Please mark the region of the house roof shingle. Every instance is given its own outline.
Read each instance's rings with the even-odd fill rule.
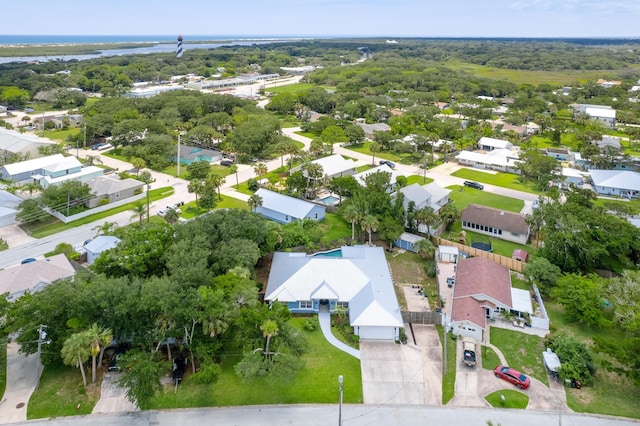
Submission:
[[[470,204],[462,211],[461,216],[462,221],[472,223],[478,224],[511,232],[513,234],[528,234],[529,228],[525,220],[525,215],[518,213],[511,212],[474,204]]]

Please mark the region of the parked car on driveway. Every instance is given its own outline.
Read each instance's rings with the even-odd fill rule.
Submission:
[[[509,382],[513,384],[520,389],[528,389],[530,385],[530,378],[518,371],[514,369],[507,366],[500,365],[495,368],[494,373],[496,377],[500,378]]]
[[[463,363],[468,366],[471,367],[475,366],[477,362],[476,354],[477,350],[477,345],[475,339],[468,337],[464,337],[462,341],[463,347]]]
[[[395,169],[395,163],[392,162],[388,160],[380,160],[379,163],[381,165],[385,165],[385,164],[391,168],[391,169]]]
[[[464,181],[464,186],[477,189],[479,190],[483,190],[484,188],[485,187],[481,184],[477,182],[473,181]]]

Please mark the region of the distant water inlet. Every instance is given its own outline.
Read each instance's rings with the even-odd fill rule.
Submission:
[[[342,256],[342,250],[340,249],[336,249],[332,250],[319,252],[317,252],[311,255],[311,256],[316,257],[328,257],[341,258]]]

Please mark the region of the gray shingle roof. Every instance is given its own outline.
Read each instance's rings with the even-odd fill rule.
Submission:
[[[469,222],[508,231],[514,234],[528,234],[529,228],[525,221],[525,215],[474,204],[470,204],[462,211],[461,216],[462,221]]]

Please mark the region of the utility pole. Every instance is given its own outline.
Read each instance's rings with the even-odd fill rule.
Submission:
[[[339,425],[337,426],[342,426],[342,412],[343,392],[343,376],[339,375],[338,379],[339,385]]]
[[[179,132],[178,135],[177,157],[177,177],[180,178],[180,171],[181,163],[180,159],[181,149],[181,132]]]
[[[446,317],[446,313],[443,312],[444,322],[444,340],[443,338],[444,348],[443,367],[445,377],[447,374],[447,342],[448,344],[447,338],[448,330]]]
[[[42,137],[44,137],[45,133],[45,113],[43,110],[42,117]]]
[[[37,351],[37,374],[36,389],[38,389],[40,381],[41,367],[42,364],[41,359],[41,351],[42,345],[47,336],[46,330],[44,330],[47,326],[41,323],[38,327],[38,339],[37,344],[38,342]]]
[[[70,209],[70,191],[68,191],[67,198],[67,212],[66,216],[69,217]]]
[[[149,224],[150,220],[150,184],[151,183],[147,182],[147,221]]]

